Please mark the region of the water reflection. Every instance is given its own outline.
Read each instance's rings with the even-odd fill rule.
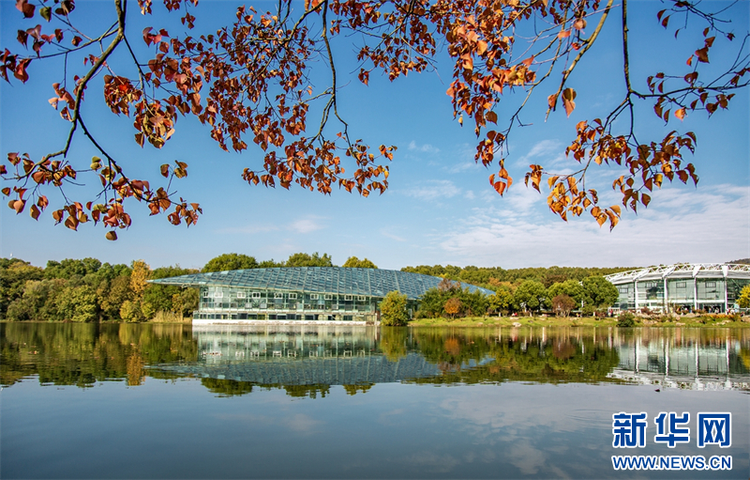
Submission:
[[[282,389],[290,396],[315,398],[328,396],[331,385],[342,385],[350,396],[367,392],[372,385],[382,383],[451,384],[500,383],[510,381],[544,383],[587,382],[656,384],[665,388],[750,390],[750,335],[747,330],[572,328],[510,329],[422,329],[328,326],[229,326],[36,324],[16,323],[0,325],[0,383],[11,386],[23,378],[37,375],[41,384],[91,386],[101,381],[123,381],[130,386],[139,386],[147,377],[158,378],[197,377],[207,389],[221,396],[245,395],[256,389]]]
[[[144,379],[144,366],[158,363],[193,361],[197,360],[197,348],[190,325],[80,324],[58,323],[0,323],[0,384],[12,385],[26,376],[38,375],[41,384],[92,386],[97,382],[111,380],[126,380],[129,385],[139,385]],[[160,378],[170,377],[167,372],[149,372],[150,376]]]

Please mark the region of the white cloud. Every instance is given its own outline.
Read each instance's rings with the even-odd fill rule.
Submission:
[[[216,233],[224,233],[228,234],[239,233],[243,234],[264,233],[275,231],[279,231],[279,227],[274,225],[264,225],[253,224],[239,227],[231,227],[223,228],[216,230]]]
[[[423,182],[407,190],[403,191],[404,194],[411,197],[423,200],[437,200],[447,198],[451,198],[460,194],[462,190],[455,185],[452,181],[446,180],[433,180]]]
[[[514,163],[515,166],[526,168],[531,164],[542,164],[546,170],[553,169],[558,170],[560,166],[566,166],[571,160],[564,155],[564,145],[560,142],[556,140],[542,140],[533,145],[529,151],[524,155],[518,158]]]
[[[307,233],[324,228],[318,221],[321,217],[307,217],[309,218],[300,219],[293,222],[288,228],[293,231],[300,233]]]
[[[325,226],[319,221],[324,219],[323,217],[311,216],[298,219],[283,227],[277,225],[259,224],[252,224],[244,226],[223,228],[216,231],[217,233],[234,234],[250,234],[274,232],[284,230],[300,233],[307,233],[325,228]]]
[[[556,140],[542,140],[534,145],[530,150],[526,156],[529,157],[547,156],[551,153],[556,153],[561,147],[561,143]]]
[[[419,145],[414,141],[412,140],[407,147],[409,151],[414,151],[426,153],[437,153],[441,151],[437,148],[429,144],[425,144]]]
[[[478,163],[472,158],[472,159],[457,163],[445,169],[450,173],[460,173],[468,171],[477,171],[485,168],[482,164]]]
[[[382,235],[388,238],[401,242],[406,242],[406,239],[404,238],[389,232],[387,229],[381,229],[380,231],[381,235]]]
[[[440,243],[442,250],[454,258],[460,258],[463,264],[498,265],[506,267],[565,265],[586,266],[645,266],[658,263],[691,262],[720,262],[750,256],[750,196],[748,188],[731,185],[721,185],[694,189],[673,187],[654,193],[651,208],[639,210],[639,214],[624,213],[622,222],[610,233],[606,225],[600,229],[589,215],[565,223],[550,212],[535,215],[527,213],[534,202],[526,193],[510,204],[519,210],[493,207],[477,209],[453,230],[445,235]],[[544,199],[542,195],[532,192],[538,198]]]
[[[230,421],[234,423],[244,423],[250,426],[259,425],[269,426],[272,425],[284,427],[296,434],[311,435],[325,423],[306,414],[298,414],[287,416],[283,414],[279,415],[259,415],[239,413],[222,413],[214,415],[217,419],[225,421]]]
[[[473,191],[472,190],[468,190],[464,195],[465,198],[471,200],[475,199],[476,197]]]

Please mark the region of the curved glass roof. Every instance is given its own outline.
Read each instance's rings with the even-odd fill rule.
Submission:
[[[193,274],[160,279],[149,281],[158,284],[188,286],[217,286],[264,289],[283,291],[359,295],[383,297],[389,292],[395,290],[407,295],[408,299],[418,300],[427,290],[438,286],[443,278],[408,272],[379,269],[332,267],[283,267],[279,268],[264,268]],[[461,284],[462,288],[468,287],[471,292],[479,290],[488,295],[495,293],[490,290],[466,284]]]
[[[669,278],[687,278],[694,277],[707,278],[735,278],[746,279],[750,278],[750,265],[746,264],[696,264],[685,263],[679,264],[654,266],[646,268],[616,273],[604,277],[615,285],[636,281]]]

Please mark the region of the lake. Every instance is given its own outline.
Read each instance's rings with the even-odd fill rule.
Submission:
[[[749,478],[750,465],[750,329],[507,328],[436,329],[327,326],[203,326],[177,325],[4,323],[0,325],[0,477],[5,478],[685,478]],[[612,459],[654,458],[656,470],[615,470]]]

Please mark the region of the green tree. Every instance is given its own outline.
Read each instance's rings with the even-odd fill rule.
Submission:
[[[366,258],[362,260],[358,259],[359,258],[355,256],[353,256],[348,258],[342,266],[348,268],[367,268],[376,269],[378,268],[373,262]]]
[[[159,312],[181,312],[184,310],[181,295],[182,287],[171,285],[164,285],[149,283],[145,288],[141,302],[141,310],[146,320],[150,320]],[[182,268],[178,265],[171,267],[161,267],[152,271],[149,278],[152,279],[158,279],[184,275],[192,273],[198,273],[194,270]],[[180,303],[176,309],[173,303],[173,298],[177,298]]]
[[[93,287],[86,285],[82,285],[77,287],[66,287],[57,298],[58,311],[62,318],[75,322],[92,322],[98,318],[98,309],[96,292]]]
[[[331,267],[333,266],[330,255],[326,254],[319,256],[318,252],[311,255],[306,253],[297,253],[290,255],[285,265],[287,267]]]
[[[45,278],[57,278],[70,279],[76,276],[84,277],[84,276],[97,273],[102,265],[98,259],[88,257],[83,259],[65,259],[60,262],[49,260],[44,271]]]
[[[584,279],[582,283],[584,295],[584,302],[588,305],[599,309],[603,308],[607,308],[615,304],[619,296],[619,293],[616,287],[602,276],[591,276]]]
[[[515,309],[514,297],[510,288],[504,286],[497,288],[496,292],[488,297],[489,304],[489,308],[500,315],[504,312],[507,313]]]
[[[48,292],[44,287],[43,282],[38,280],[29,280],[26,283],[22,296],[13,300],[8,307],[5,317],[9,321],[44,320],[37,317],[46,300]]]
[[[96,275],[102,280],[106,280],[110,282],[119,276],[125,276],[129,277],[131,273],[131,269],[126,265],[122,264],[118,264],[112,265],[106,262],[97,270]]]
[[[380,303],[379,307],[381,314],[381,325],[388,326],[405,326],[409,320],[409,316],[407,310],[407,296],[396,291],[390,291]]]
[[[522,283],[517,289],[514,294],[514,301],[519,305],[524,306],[524,310],[527,308],[533,311],[538,311],[548,306],[549,302],[548,294],[543,284],[537,281],[527,280]]]
[[[28,281],[33,280],[41,280],[43,277],[43,270],[37,267],[32,266],[27,262],[14,258],[10,259],[2,258],[0,261],[0,318],[4,318],[10,303],[23,296],[24,290]]]
[[[431,288],[424,293],[420,299],[417,313],[417,317],[422,318],[435,318],[440,316],[443,312],[443,308],[445,301],[442,294],[438,288]]]
[[[127,300],[121,305],[121,307],[119,311],[120,317],[123,321],[128,322],[140,322],[145,319],[139,302],[135,301]]]
[[[186,288],[181,290],[179,294],[173,294],[172,299],[172,310],[174,313],[183,317],[190,315],[194,311],[198,309],[199,305],[199,291],[195,288]]]
[[[60,279],[45,279],[41,280],[27,280],[22,297],[18,298],[11,302],[8,308],[6,317],[8,320],[17,321],[31,320],[38,321],[59,321],[64,319],[58,312],[56,297],[61,294],[65,288],[67,281]]]
[[[468,286],[462,290],[460,290],[457,297],[459,298],[463,307],[463,314],[477,316],[482,316],[486,314],[489,308],[489,301],[488,296],[478,290],[470,292]]]
[[[97,289],[97,295],[103,319],[112,320],[120,320],[120,310],[125,301],[135,301],[135,294],[131,287],[130,274],[125,275],[119,275]]]
[[[227,254],[223,254],[213,258],[205,265],[201,271],[202,273],[225,271],[247,269],[259,268],[259,265],[255,258],[247,255],[234,253],[229,253]]]

